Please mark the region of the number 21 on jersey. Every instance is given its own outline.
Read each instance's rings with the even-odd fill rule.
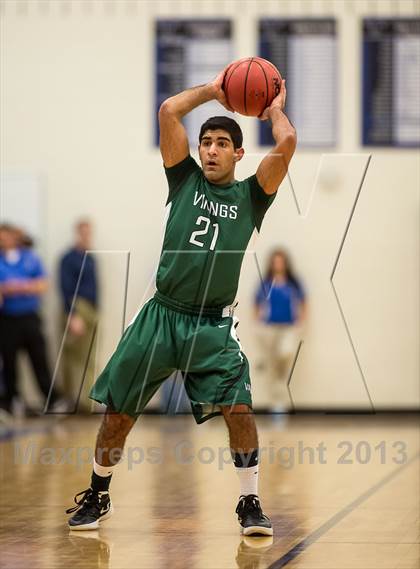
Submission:
[[[193,231],[190,237],[189,242],[197,246],[201,247],[205,246],[203,242],[197,239],[198,236],[205,235],[209,232],[210,224],[215,228],[209,249],[214,250],[215,246],[218,236],[219,231],[219,227],[218,223],[211,224],[210,219],[204,216],[199,216],[196,221],[196,225],[201,226],[204,224],[204,228]]]

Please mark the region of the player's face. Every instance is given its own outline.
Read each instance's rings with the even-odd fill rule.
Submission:
[[[229,133],[221,129],[209,130],[204,133],[199,148],[199,155],[203,171],[206,178],[211,182],[217,184],[222,184],[230,182],[234,179],[234,170],[236,162],[242,158],[243,153],[243,149],[235,149]]]

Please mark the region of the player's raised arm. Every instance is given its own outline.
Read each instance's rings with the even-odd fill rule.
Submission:
[[[258,167],[256,175],[259,184],[267,194],[272,194],[276,192],[287,172],[288,166],[295,151],[297,139],[296,135],[296,131],[283,111],[286,100],[286,93],[285,80],[282,80],[280,92],[263,114],[260,120],[265,120],[270,119],[272,126],[272,133],[275,141],[275,145],[271,151],[266,155]]]
[[[189,147],[187,134],[182,122],[182,118],[198,106],[211,100],[217,100],[228,109],[224,94],[221,88],[225,71],[224,69],[213,81],[207,84],[191,88],[165,100],[162,104],[159,110],[160,142],[160,149],[165,167],[170,167],[176,165],[189,155]]]

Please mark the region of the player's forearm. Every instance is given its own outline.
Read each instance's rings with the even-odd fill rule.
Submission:
[[[200,105],[214,99],[215,95],[214,87],[210,84],[206,84],[188,89],[176,95],[165,100],[160,107],[160,112],[168,112],[175,115],[180,118],[184,116]]]
[[[272,123],[272,134],[276,145],[276,149],[280,151],[286,148],[294,152],[297,140],[296,131],[283,111],[276,107],[270,114],[270,119]]]

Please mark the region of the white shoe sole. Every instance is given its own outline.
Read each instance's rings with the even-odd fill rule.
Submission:
[[[102,517],[94,522],[88,523],[90,524],[85,524],[73,526],[69,524],[68,525],[71,531],[78,531],[95,530],[99,528],[100,523],[110,518],[114,512],[114,509],[112,503],[111,503],[109,511]]]
[[[255,535],[254,536],[260,535],[265,536],[272,536],[273,534],[273,528],[269,528],[258,526],[250,526],[246,528],[241,528],[242,530],[242,534],[245,536]]]

